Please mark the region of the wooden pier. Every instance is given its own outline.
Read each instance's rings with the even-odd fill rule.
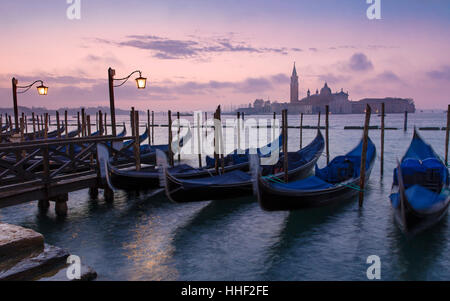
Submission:
[[[90,188],[91,195],[100,188],[105,189],[105,200],[111,200],[112,193],[101,179],[97,162],[93,159],[96,155],[96,145],[100,143],[107,145],[113,156],[126,156],[124,151],[136,143],[130,143],[127,147],[117,150],[109,146],[128,139],[134,141],[140,137],[90,136],[92,137],[44,139],[14,143],[0,143],[0,208],[38,200],[40,209],[47,210],[51,201],[55,202],[56,213],[61,216],[67,214],[68,193],[82,189]],[[135,165],[134,158],[130,158],[130,162],[121,166]],[[76,147],[79,151],[75,151]]]

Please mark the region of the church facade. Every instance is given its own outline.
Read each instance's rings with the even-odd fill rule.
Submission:
[[[256,100],[246,108],[241,108],[237,110],[249,114],[268,114],[274,112],[280,113],[283,109],[287,109],[289,114],[296,114],[300,113],[309,114],[315,114],[319,112],[324,113],[326,104],[329,106],[329,112],[333,114],[359,114],[364,113],[366,105],[369,104],[372,108],[374,113],[381,113],[381,104],[385,102],[385,113],[402,113],[406,112],[415,113],[415,106],[412,99],[396,98],[389,97],[385,98],[365,98],[359,101],[350,101],[348,92],[344,92],[342,88],[339,92],[333,93],[326,81],[320,91],[317,88],[314,94],[308,89],[305,97],[299,99],[299,77],[294,63],[292,74],[290,80],[290,101],[284,103],[265,101],[261,99]]]
[[[325,111],[325,106],[328,105],[331,113],[342,114],[348,114],[352,113],[352,104],[348,98],[348,93],[344,92],[342,88],[340,92],[333,93],[326,82],[320,91],[317,88],[315,94],[311,94],[311,91],[308,89],[306,97],[300,99],[298,98],[299,90],[299,85],[297,71],[296,72],[295,62],[291,78],[290,89],[290,100],[289,107],[301,113],[316,113]]]

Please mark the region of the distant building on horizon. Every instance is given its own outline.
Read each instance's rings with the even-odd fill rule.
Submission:
[[[253,104],[249,104],[248,108],[240,108],[236,110],[250,114],[265,114],[273,112],[279,113],[284,109],[288,109],[288,113],[295,114],[301,113],[310,114],[315,114],[319,112],[325,112],[325,106],[328,105],[330,113],[337,114],[355,114],[364,113],[366,104],[370,105],[374,113],[381,112],[381,104],[385,102],[385,113],[402,113],[406,111],[410,113],[415,113],[415,107],[413,99],[395,98],[391,97],[381,98],[365,98],[358,101],[350,101],[348,92],[344,92],[342,88],[340,92],[333,93],[326,81],[320,92],[317,88],[315,94],[311,94],[310,90],[308,89],[306,97],[299,99],[299,77],[297,73],[296,67],[294,62],[292,73],[290,80],[290,103],[285,103],[272,102],[261,99],[255,100]]]

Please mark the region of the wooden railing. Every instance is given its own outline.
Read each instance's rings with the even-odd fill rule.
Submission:
[[[97,172],[96,155],[96,144],[101,143],[106,144],[113,158],[126,157],[130,161],[134,161],[133,153],[126,150],[134,146],[136,137],[125,137],[99,136],[97,137],[67,138],[27,141],[16,143],[4,143],[0,144],[0,188],[6,185],[28,182],[34,182],[42,184],[47,184],[61,177],[67,178],[72,174],[76,174],[80,172]],[[118,150],[112,147],[113,143],[122,142],[125,140],[132,140],[133,142]]]

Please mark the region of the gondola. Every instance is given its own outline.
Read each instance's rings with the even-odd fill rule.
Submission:
[[[170,170],[164,169],[164,184],[167,197],[174,202],[181,203],[214,200],[221,200],[238,197],[246,196],[252,194],[252,177],[250,173],[239,170],[235,170],[221,175],[209,176],[197,179],[184,179],[176,177]],[[319,129],[315,138],[308,146],[298,151],[288,154],[288,178],[294,180],[308,176],[322,153],[324,148],[324,139]],[[262,174],[273,179],[281,179],[284,175],[284,170],[280,168],[283,164],[284,156],[281,156],[278,161],[274,166],[264,166],[261,170]]]
[[[35,133],[28,133],[24,135],[25,140],[27,141],[36,140],[40,140],[44,139],[45,133],[45,129]],[[53,131],[47,133],[47,138],[56,138],[60,133],[62,134],[63,133],[65,129],[65,125],[61,125],[60,128]]]
[[[361,157],[363,140],[352,150],[345,155],[336,157],[325,167],[321,169],[316,166],[315,170],[315,174],[304,179],[287,183],[281,182],[276,182],[268,178],[262,176],[257,165],[257,160],[252,160],[252,167],[254,179],[254,192],[262,209],[267,211],[286,210],[297,210],[323,206],[352,199],[355,195],[359,193]],[[376,148],[372,141],[368,138],[366,161],[366,182],[368,180],[376,158]]]
[[[139,144],[140,144],[145,140],[148,138],[148,129],[147,127],[143,134],[142,133],[139,137]],[[133,142],[134,144],[134,140],[128,140],[123,143],[123,147],[126,147],[132,144]]]
[[[431,147],[423,140],[415,129],[412,141],[406,153],[403,157],[400,164],[394,171],[394,179],[390,198],[391,204],[394,210],[394,219],[404,233],[414,235],[436,224],[446,215],[450,200],[449,183],[449,172],[445,165]]]
[[[160,181],[161,169],[155,165],[149,166],[137,171],[132,168],[126,169],[120,169],[112,165],[106,146],[99,144],[97,147],[98,159],[100,163],[102,174],[102,178],[107,180],[112,189],[135,190],[148,189],[155,189],[160,187]],[[186,164],[180,164],[173,167],[168,168],[172,175],[178,178],[189,179],[200,178],[216,174],[215,168],[196,168]],[[249,162],[244,160],[241,162],[227,162],[228,164],[224,165],[225,174],[236,170],[248,171],[249,167]],[[158,151],[164,152],[165,147],[156,147],[155,152]]]
[[[25,141],[40,140],[44,139],[45,131],[45,129],[34,133],[25,133],[23,137]],[[63,124],[60,128],[53,131],[47,133],[47,137],[48,139],[57,137],[59,133],[63,133],[65,129],[66,128]],[[10,131],[3,133],[3,140],[8,141],[10,141],[11,136],[15,134],[15,130],[11,129]]]

